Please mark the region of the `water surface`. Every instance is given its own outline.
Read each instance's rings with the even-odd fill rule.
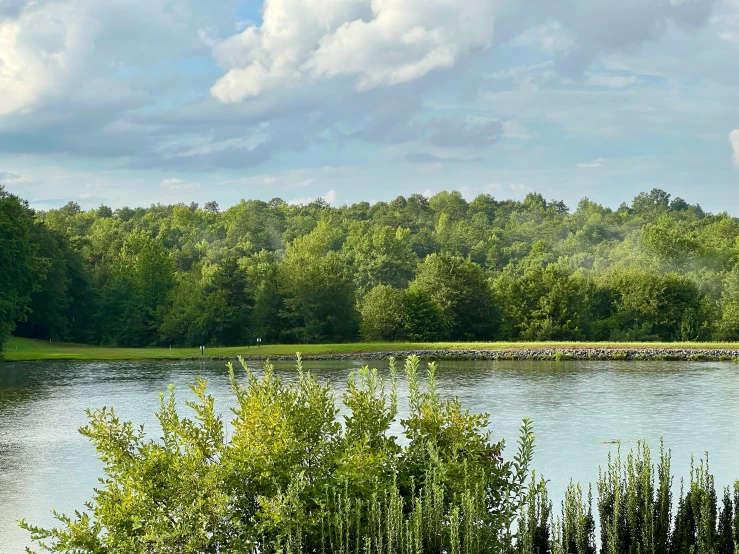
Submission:
[[[493,437],[508,439],[507,455],[512,456],[522,417],[533,418],[536,436],[535,469],[550,481],[550,491],[557,504],[570,477],[585,483],[597,480],[598,467],[615,448],[611,441],[622,440],[626,449],[645,438],[656,452],[660,436],[672,450],[676,480],[688,474],[690,455],[710,451],[710,465],[720,488],[739,477],[739,366],[729,362],[608,362],[604,361],[548,362],[485,361],[481,362],[441,362],[437,382],[442,396],[458,395],[467,409],[490,412]],[[93,447],[76,431],[86,423],[85,408],[114,407],[121,417],[144,425],[153,438],[159,436],[153,413],[159,406],[159,395],[173,382],[182,402],[188,397],[187,384],[199,376],[209,379],[209,390],[226,419],[233,402],[228,383],[228,375],[223,362],[69,362],[7,363],[0,365],[0,554],[18,553],[29,543],[27,534],[16,526],[20,517],[42,526],[53,525],[52,508],[69,513],[84,506],[102,470]],[[362,362],[310,362],[304,364],[340,392],[350,371]],[[281,377],[289,380],[295,374],[290,362],[275,364]],[[404,400],[405,383],[400,380],[401,418],[407,412]],[[368,362],[386,372],[387,364]]]

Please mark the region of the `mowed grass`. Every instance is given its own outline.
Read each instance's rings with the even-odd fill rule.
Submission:
[[[315,344],[291,345],[274,345],[230,347],[206,347],[205,356],[224,357],[234,357],[241,355],[248,357],[293,356],[298,352],[305,356],[336,354],[356,354],[376,352],[397,352],[413,350],[482,350],[551,349],[599,349],[610,348],[633,349],[739,349],[739,343],[699,343],[695,342],[673,343],[554,342],[454,342],[432,343],[385,342],[375,343]],[[17,338],[11,338],[5,349],[5,359],[9,361],[53,360],[132,360],[155,359],[180,359],[200,357],[199,348],[127,348],[107,347]]]

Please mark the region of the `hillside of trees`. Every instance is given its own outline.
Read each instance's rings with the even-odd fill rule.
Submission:
[[[216,203],[114,209],[104,206],[86,212],[74,203],[42,213],[0,187],[0,343],[12,332],[18,336],[122,346],[173,345],[185,346],[253,344],[258,336],[266,343],[303,343],[366,340],[602,340],[623,341],[739,340],[739,219],[724,213],[714,215],[656,188],[613,210],[584,199],[573,209],[532,192],[523,201],[499,200],[483,194],[468,203],[458,192],[442,192],[428,199],[420,194],[381,203],[333,207],[320,200],[296,207],[276,198],[268,202],[247,200],[222,211]]]

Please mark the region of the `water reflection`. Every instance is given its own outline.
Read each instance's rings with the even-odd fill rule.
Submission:
[[[721,487],[739,476],[739,457],[735,456],[739,438],[739,375],[733,363],[639,362],[441,362],[437,376],[439,390],[443,396],[458,395],[469,410],[490,412],[493,437],[505,437],[513,450],[522,417],[533,418],[537,437],[535,467],[551,481],[551,490],[556,504],[570,477],[586,482],[597,480],[598,467],[615,448],[609,441],[622,440],[627,448],[639,439],[647,439],[655,450],[661,435],[672,450],[677,485],[681,476],[687,476],[690,455],[711,451],[711,467]],[[199,375],[209,380],[209,389],[227,420],[233,403],[224,362],[113,362],[99,363],[47,362],[2,364],[0,368],[0,553],[20,552],[29,541],[15,522],[22,517],[41,525],[52,525],[51,507],[70,513],[88,499],[102,469],[93,449],[76,431],[86,423],[85,409],[112,405],[123,418],[144,424],[152,436],[159,436],[153,412],[159,407],[158,394],[174,382],[181,406],[188,394],[187,384]],[[304,366],[330,382],[339,396],[350,370],[364,365],[360,362],[306,362]],[[287,381],[295,376],[292,362],[276,363],[278,374]],[[388,375],[387,363],[369,363]],[[407,390],[402,378],[399,383],[401,399]],[[401,401],[401,418],[408,412]]]

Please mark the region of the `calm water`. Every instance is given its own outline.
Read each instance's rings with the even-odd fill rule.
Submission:
[[[444,396],[458,395],[469,410],[490,412],[493,436],[507,438],[511,456],[522,417],[533,418],[537,437],[535,468],[551,481],[550,490],[557,504],[570,477],[584,482],[596,482],[599,464],[605,463],[607,453],[616,447],[607,442],[620,438],[628,449],[639,439],[647,439],[655,452],[661,435],[673,452],[673,465],[677,478],[687,475],[690,455],[709,451],[711,468],[721,488],[739,476],[739,366],[730,363],[643,362],[443,362],[438,377],[440,390]],[[152,436],[158,436],[153,413],[158,406],[158,394],[173,382],[182,402],[187,396],[186,384],[199,375],[208,379],[210,390],[224,414],[232,404],[227,373],[222,362],[127,362],[97,363],[41,362],[0,364],[0,554],[20,553],[30,541],[15,522],[22,517],[35,524],[52,525],[51,508],[67,513],[82,507],[102,471],[93,448],[76,431],[86,423],[85,408],[113,406],[123,418],[144,424]],[[341,391],[349,370],[363,364],[348,362],[323,362],[305,365]],[[291,364],[276,365],[284,379],[292,378]]]

